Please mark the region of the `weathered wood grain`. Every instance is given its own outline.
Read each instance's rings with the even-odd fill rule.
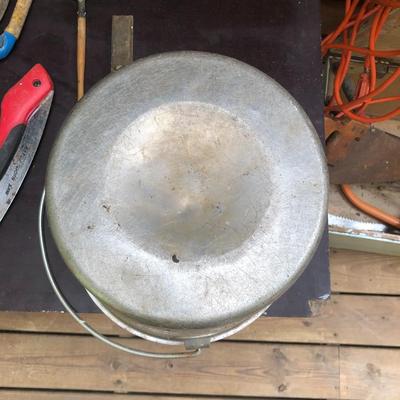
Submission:
[[[109,391],[125,392],[216,395],[236,396],[331,398],[338,398],[339,378],[338,348],[329,346],[274,345],[269,344],[225,342],[215,344],[212,349],[204,351],[201,356],[188,359],[174,360],[161,360],[130,356],[84,336],[19,334],[10,334],[2,333],[0,337],[0,387]],[[124,339],[123,342],[153,350],[160,347],[139,339]]]
[[[24,390],[0,390],[0,400],[221,400],[221,397],[176,396],[170,395],[152,395],[130,394],[93,393],[87,392],[48,391],[36,390],[38,391]],[[228,397],[224,397],[224,400],[233,400],[236,398]],[[276,398],[268,398],[268,400],[280,400]],[[253,400],[260,400],[262,399],[253,398]],[[287,398],[285,399],[289,400],[291,399]]]
[[[351,347],[340,349],[340,368],[341,398],[346,399],[375,400],[396,400],[400,399],[400,351],[396,349],[356,348]]]
[[[379,294],[400,295],[400,257],[382,255],[346,250],[340,250],[330,249],[330,259],[331,283],[333,292],[350,293]]]
[[[314,303],[313,307],[315,316],[311,318],[260,318],[244,330],[233,336],[227,340],[303,343],[348,344],[379,346],[400,346],[400,297],[388,296],[333,295],[331,299],[327,301]],[[0,316],[0,331],[42,333],[61,333],[80,334],[85,332],[68,314],[58,313],[35,313],[17,312],[7,313],[2,312]],[[128,336],[128,333],[112,324],[108,318],[101,314],[86,314],[82,316],[100,331],[106,334]]]

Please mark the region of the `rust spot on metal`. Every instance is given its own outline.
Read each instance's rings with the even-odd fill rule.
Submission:
[[[325,117],[326,143],[326,151],[331,183],[339,184],[346,183],[353,183],[382,182],[400,180],[400,138],[379,129],[372,129],[370,125],[361,123],[356,121],[350,121],[345,123]]]

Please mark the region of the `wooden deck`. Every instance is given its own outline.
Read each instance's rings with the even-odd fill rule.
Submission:
[[[112,349],[87,336],[68,315],[59,313],[0,313],[0,400],[171,400],[186,398],[242,397],[328,399],[400,399],[400,258],[345,251],[331,251],[331,268],[333,295],[329,301],[313,303],[315,318],[262,318],[229,340],[214,344],[199,357],[185,360],[156,360],[130,356]],[[125,335],[100,314],[85,316],[103,332],[111,335]],[[121,341],[156,350],[159,346],[138,339],[124,337]]]

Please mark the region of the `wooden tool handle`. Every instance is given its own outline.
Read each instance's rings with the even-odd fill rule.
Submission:
[[[14,37],[18,39],[31,6],[33,0],[18,0],[15,7],[10,21],[6,29],[7,32],[11,33]]]
[[[78,16],[77,41],[77,99],[78,101],[83,97],[84,93],[85,62],[86,42],[86,17],[82,16]]]

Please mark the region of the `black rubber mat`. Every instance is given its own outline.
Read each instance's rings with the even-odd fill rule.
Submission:
[[[86,88],[90,87],[110,72],[111,15],[134,14],[134,47],[135,59],[156,53],[174,50],[200,50],[219,53],[240,59],[266,72],[284,86],[303,106],[322,138],[323,130],[321,77],[319,0],[146,0],[87,0],[87,22],[88,30]],[[22,188],[8,213],[0,224],[0,310],[23,310],[34,311],[62,309],[45,276],[39,249],[37,229],[38,204],[43,185],[48,154],[63,121],[75,102],[76,84],[76,20],[77,2],[73,0],[35,0],[20,39],[13,53],[0,64],[0,96],[36,63],[42,63],[52,76],[55,84],[55,97],[46,129],[36,157]],[[309,299],[327,298],[330,292],[327,237],[326,232],[313,259],[303,274],[287,293],[270,307],[268,314],[278,316],[302,316],[310,314]],[[61,260],[50,239],[49,252],[57,277],[74,305],[80,312],[97,310]],[[15,1],[11,1],[9,8],[1,24],[3,30]]]

